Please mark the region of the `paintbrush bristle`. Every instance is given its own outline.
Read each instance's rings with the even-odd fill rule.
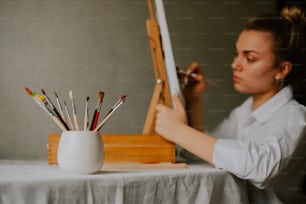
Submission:
[[[41,89],[41,93],[42,91],[43,95],[46,95],[46,91],[45,93],[44,89]]]
[[[27,87],[25,87],[25,90],[28,95],[32,96],[32,91]]]
[[[103,91],[99,91],[99,93],[98,97],[99,103],[102,103],[104,96],[104,92]]]
[[[71,89],[69,92],[69,97],[72,101],[73,99],[73,93]]]
[[[123,95],[122,97],[121,95],[121,100],[126,100],[124,99],[128,96],[127,95]]]
[[[58,98],[59,98],[55,90],[54,91],[55,97]]]
[[[88,95],[86,98],[87,103],[89,101],[90,97]]]
[[[39,96],[40,100],[44,102],[46,100],[44,96],[42,95]]]

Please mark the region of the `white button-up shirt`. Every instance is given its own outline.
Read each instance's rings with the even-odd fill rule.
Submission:
[[[211,134],[219,139],[215,146],[213,162],[216,167],[224,169],[234,174],[240,178],[248,180],[257,187],[269,189],[282,200],[286,201],[288,200],[292,201],[293,197],[301,199],[301,183],[302,179],[306,176],[306,172],[304,172],[306,160],[305,155],[306,149],[299,147],[306,144],[303,140],[306,134],[306,108],[295,101],[290,87],[285,87],[271,99],[253,111],[251,108],[252,104],[252,97],[248,98],[243,104],[232,111],[228,118],[223,121]]]

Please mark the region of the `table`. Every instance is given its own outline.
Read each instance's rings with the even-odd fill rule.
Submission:
[[[232,204],[247,203],[247,194],[244,182],[223,170],[217,169],[206,163],[201,163],[189,164],[187,168],[169,169],[103,169],[98,173],[90,175],[81,175],[69,174],[59,169],[57,165],[48,165],[46,161],[32,161],[0,160],[0,204],[42,204],[46,203],[67,204],[156,204],[195,204],[200,203],[223,204]]]

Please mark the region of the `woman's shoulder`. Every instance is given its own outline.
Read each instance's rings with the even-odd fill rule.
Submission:
[[[285,117],[287,120],[287,124],[298,123],[295,125],[299,125],[302,124],[306,125],[306,107],[295,100],[294,99],[289,101],[280,112],[280,114],[283,115],[279,117]]]
[[[287,105],[287,109],[291,112],[293,112],[297,114],[301,115],[305,117],[306,115],[306,106],[303,105],[297,102],[296,100],[292,99],[292,101],[291,99]]]

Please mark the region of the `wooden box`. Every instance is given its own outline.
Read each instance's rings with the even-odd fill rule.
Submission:
[[[159,135],[151,134],[153,135],[135,134],[101,134],[101,137],[104,144],[104,148],[105,162],[129,162],[152,163],[159,163],[166,162],[175,163],[175,145],[167,141]],[[60,133],[53,133],[49,134],[47,147],[48,153],[48,164],[57,164],[57,153],[58,145],[60,138]]]

